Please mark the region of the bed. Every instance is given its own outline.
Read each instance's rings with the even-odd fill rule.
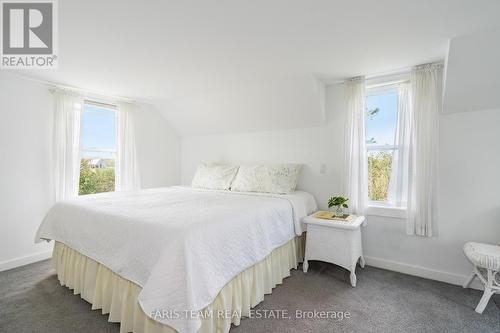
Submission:
[[[36,235],[36,241],[55,240],[53,260],[60,282],[91,303],[94,308],[110,314],[109,320],[121,323],[121,332],[227,332],[232,324],[238,325],[241,317],[249,315],[250,310],[301,261],[303,253],[302,234],[304,230],[302,218],[316,210],[316,202],[309,193],[297,191],[285,195],[197,189],[178,186],[130,192],[96,194],[56,203],[46,216]]]

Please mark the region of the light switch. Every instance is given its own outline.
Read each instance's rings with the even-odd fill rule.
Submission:
[[[321,163],[320,168],[320,174],[325,174],[327,170],[327,165],[325,163]]]

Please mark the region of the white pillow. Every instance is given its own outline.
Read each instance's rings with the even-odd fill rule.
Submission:
[[[240,166],[237,174],[231,186],[231,190],[235,191],[250,192],[262,192],[284,194],[288,194],[294,191],[298,182],[298,178],[301,168],[301,164],[278,164],[274,165],[266,165]]]
[[[195,188],[213,189],[220,190],[228,190],[230,187],[232,182],[235,177],[239,167],[237,166],[228,165],[212,163],[206,163],[198,166],[196,173],[192,181],[191,186]]]

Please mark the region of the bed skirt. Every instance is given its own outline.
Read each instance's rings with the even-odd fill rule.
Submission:
[[[92,310],[102,309],[102,314],[109,314],[108,322],[120,322],[120,332],[151,333],[171,333],[177,331],[171,327],[153,320],[142,311],[137,299],[141,290],[140,286],[121,277],[105,266],[88,257],[83,255],[60,242],[55,242],[52,261],[61,285],[73,290],[75,294],[92,304]],[[276,249],[262,261],[247,269],[238,275],[225,285],[212,303],[203,309],[203,313],[213,313],[214,315],[203,318],[199,332],[205,333],[214,332],[228,332],[232,323],[239,326],[241,317],[248,317],[251,309],[261,302],[266,294],[270,294],[275,286],[282,283],[283,279],[289,276],[291,268],[297,268],[299,262],[303,261],[305,237],[301,236],[293,239],[284,245]],[[232,315],[226,316],[217,315],[220,310]]]

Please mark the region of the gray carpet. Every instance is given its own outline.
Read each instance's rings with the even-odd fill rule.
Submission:
[[[358,270],[358,286],[352,289],[348,284],[348,273],[342,269],[333,265],[311,261],[308,274],[304,274],[299,270],[292,271],[292,275],[273,291],[256,309],[262,315],[266,314],[265,310],[286,310],[287,319],[243,319],[240,326],[232,328],[231,333],[254,332],[500,332],[500,295],[496,295],[481,316],[473,311],[481,296],[481,292],[447,284],[369,267]],[[60,286],[48,260],[0,273],[0,332],[119,332],[119,324],[107,323],[107,316],[101,315],[100,311],[91,311],[91,306],[66,288]],[[314,310],[349,312],[350,316],[341,320],[333,318],[325,319],[295,319],[296,310],[305,311]]]

